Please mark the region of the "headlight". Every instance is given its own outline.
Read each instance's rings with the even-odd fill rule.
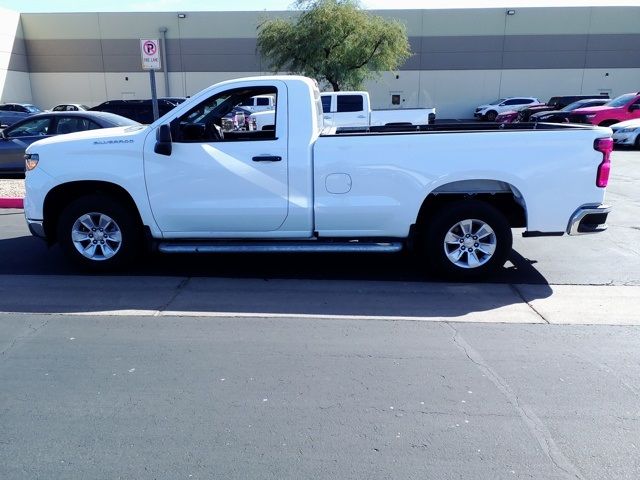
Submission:
[[[39,155],[37,154],[26,154],[24,155],[25,161],[25,167],[27,171],[31,171],[31,170],[35,169],[38,164],[39,160]]]
[[[624,128],[620,130],[617,131],[620,133],[632,133],[640,130],[640,127],[627,127],[629,128]]]

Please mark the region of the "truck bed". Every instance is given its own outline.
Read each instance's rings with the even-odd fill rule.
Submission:
[[[482,123],[478,122],[474,123],[442,124],[418,125],[393,125],[362,127],[337,127],[334,132],[330,129],[323,132],[320,136],[345,135],[357,135],[379,133],[420,133],[433,132],[444,133],[494,131],[553,130],[572,129],[576,130],[591,129],[596,128],[591,125],[579,124],[539,123],[534,122],[514,123],[499,124],[495,123]]]

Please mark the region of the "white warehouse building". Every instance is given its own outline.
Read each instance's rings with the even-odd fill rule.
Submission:
[[[640,6],[578,6],[572,7],[474,8],[403,10],[384,10],[372,12],[385,17],[398,19],[406,25],[414,55],[396,72],[383,72],[381,77],[368,83],[374,108],[436,107],[440,118],[470,118],[475,106],[500,97],[521,95],[538,97],[543,101],[554,95],[591,94],[607,93],[612,97],[640,89]],[[157,72],[158,96],[188,96],[220,80],[268,73],[268,63],[260,57],[256,47],[257,26],[267,18],[292,16],[295,12],[181,12],[135,13],[21,13],[0,9],[0,102],[31,102],[45,109],[59,103],[79,103],[97,105],[106,99],[150,98],[149,75],[141,69],[139,38],[166,38],[166,72]],[[392,104],[392,95],[400,95],[400,106]]]

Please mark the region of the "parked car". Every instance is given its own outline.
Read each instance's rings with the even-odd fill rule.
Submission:
[[[275,120],[276,110],[268,110],[264,111],[252,113],[250,117],[249,122],[252,127],[252,129],[261,131],[264,130],[275,130]]]
[[[222,118],[222,130],[225,131],[253,130],[255,126],[250,120],[252,112],[242,107],[236,107],[229,113]]]
[[[33,142],[56,135],[66,134],[80,131],[91,130],[123,126],[140,125],[136,122],[113,114],[100,112],[48,112],[34,115],[18,122],[0,132],[0,173],[11,174],[24,173],[24,157],[25,149]]]
[[[549,101],[545,104],[537,105],[526,108],[520,110],[516,120],[518,122],[529,122],[531,116],[537,113],[548,111],[555,111],[563,109],[566,106],[579,100],[599,98],[609,102],[609,98],[608,94],[600,94],[598,95],[580,95],[558,96],[551,97]]]
[[[634,120],[629,120],[615,124],[610,127],[613,132],[613,140],[615,145],[624,146],[635,146],[636,148],[640,148],[640,119],[632,119]]]
[[[422,251],[430,266],[447,276],[462,278],[478,277],[502,266],[512,250],[512,228],[524,228],[524,236],[571,235],[604,231],[610,207],[603,205],[609,176],[612,145],[610,128],[556,124],[486,126],[451,124],[416,127],[379,126],[354,134],[352,129],[324,129],[317,85],[311,78],[287,75],[254,77],[222,82],[205,90],[147,128],[117,128],[102,132],[87,132],[36,142],[27,149],[25,217],[31,233],[58,244],[69,259],[93,269],[128,268],[145,242],[164,253],[266,252],[398,252],[408,247]],[[218,131],[218,121],[246,98],[263,94],[277,95],[275,131]]]
[[[567,123],[569,122],[569,116],[571,112],[580,108],[604,105],[611,100],[608,98],[593,98],[591,99],[585,99],[576,101],[559,110],[544,111],[532,114],[529,119],[529,121],[536,122]]]
[[[102,111],[116,114],[133,120],[143,124],[149,124],[154,122],[152,100],[148,99],[146,100],[110,100],[89,109],[91,111]],[[181,103],[180,99],[174,98],[171,99],[159,98],[158,101],[159,116],[163,116]]]
[[[503,112],[498,115],[495,120],[496,123],[510,123],[515,122],[521,110],[528,107],[528,105],[524,105],[519,107],[514,107],[514,109]]]
[[[627,120],[640,118],[640,92],[635,93],[628,93],[620,96],[601,106],[583,108],[575,110],[569,117],[570,121],[576,123],[588,123],[601,126],[609,126]]]
[[[52,108],[50,111],[56,112],[63,111],[86,111],[90,109],[91,108],[87,106],[82,104],[59,104]]]
[[[245,100],[238,106],[253,113],[262,111],[273,110],[275,107],[275,97],[271,95],[259,95]]]
[[[42,112],[42,110],[35,106],[30,104],[8,103],[0,104],[0,127],[7,127],[25,118]]]
[[[476,108],[474,112],[474,117],[479,119],[493,122],[500,113],[511,110],[514,110],[514,107],[541,103],[536,97],[510,97],[508,98],[501,98],[487,104],[481,105]]]

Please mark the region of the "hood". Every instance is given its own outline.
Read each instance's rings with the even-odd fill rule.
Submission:
[[[611,128],[619,129],[626,128],[640,128],[640,119],[630,119],[632,120],[628,120],[612,125]]]
[[[577,109],[569,113],[576,114],[588,114],[597,113],[603,111],[609,110],[613,107],[603,106],[598,106],[588,107]]]
[[[543,117],[549,115],[563,114],[574,113],[572,112],[565,112],[561,110],[541,110],[543,111],[538,111],[531,115],[533,117],[539,117],[537,118]]]
[[[132,126],[127,126],[99,129],[54,136],[35,142],[28,147],[27,153],[30,153],[40,147],[58,144],[91,140],[96,144],[123,143],[134,143],[134,137],[137,137],[140,133],[147,130],[149,126],[134,125]]]

